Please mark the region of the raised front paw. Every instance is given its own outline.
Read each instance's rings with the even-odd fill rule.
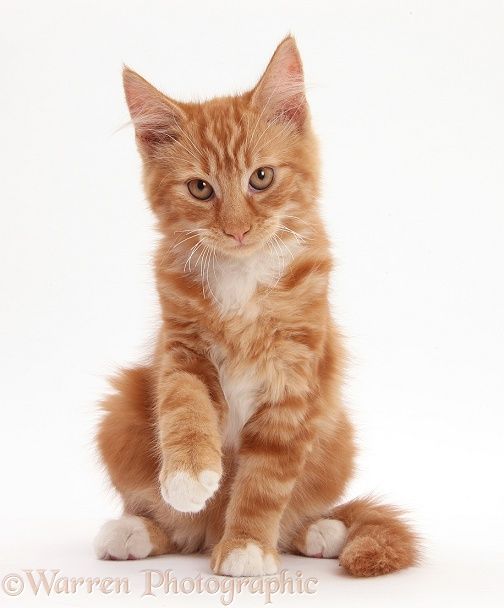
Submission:
[[[275,549],[264,547],[256,541],[252,539],[224,539],[213,549],[211,563],[213,571],[217,574],[239,577],[240,576],[258,576],[274,574],[278,571],[278,555]]]
[[[207,501],[215,492],[219,485],[221,474],[213,470],[205,469],[195,476],[186,471],[178,471],[166,473],[162,471],[160,477],[160,485],[161,493],[165,501],[175,509],[181,512],[188,513],[193,513],[201,511],[204,507]]]

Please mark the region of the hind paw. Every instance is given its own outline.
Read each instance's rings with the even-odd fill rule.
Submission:
[[[94,544],[95,553],[99,559],[108,560],[117,560],[142,559],[150,555],[153,547],[150,538],[149,533],[142,519],[136,516],[124,516],[117,520],[110,520],[103,525],[95,539]]]
[[[333,519],[320,519],[309,526],[306,533],[304,554],[311,557],[333,558],[338,557],[346,541],[347,535],[347,528],[341,521]]]

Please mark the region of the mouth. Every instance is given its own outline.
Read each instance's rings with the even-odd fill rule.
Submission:
[[[225,253],[231,255],[239,256],[244,255],[250,253],[256,249],[258,244],[256,242],[248,241],[244,241],[238,242],[226,242],[221,244],[221,250]]]

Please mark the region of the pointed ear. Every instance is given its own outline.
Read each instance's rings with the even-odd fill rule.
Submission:
[[[293,36],[288,36],[279,44],[262,77],[252,92],[252,103],[261,110],[269,121],[293,122],[299,129],[303,126],[308,114],[308,109],[306,99],[302,64],[298,49]]]
[[[123,81],[125,94],[132,121],[134,125],[138,143],[145,152],[153,152],[159,144],[167,143],[176,139],[180,131],[180,124],[186,119],[183,110],[173,101],[159,91],[137,73],[125,66],[123,72]]]

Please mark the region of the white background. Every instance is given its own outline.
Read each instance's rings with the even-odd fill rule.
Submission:
[[[284,566],[321,579],[315,596],[274,597],[273,605],[318,605],[328,597],[332,606],[444,606],[450,598],[460,605],[496,606],[503,600],[501,572],[504,560],[502,465],[504,301],[503,277],[504,177],[504,5],[499,1],[414,0],[232,2],[216,1],[0,1],[0,240],[1,428],[0,574],[38,568],[59,568],[65,576],[130,576],[135,585],[131,596],[55,596],[33,600],[30,590],[10,599],[0,590],[0,605],[139,605],[142,568],[172,568],[179,577],[209,572],[207,558],[171,556],[142,563],[97,563],[91,551],[91,540],[101,520],[119,514],[119,506],[98,466],[92,441],[97,399],[106,389],[105,377],[120,365],[137,361],[147,349],[157,326],[157,309],[149,260],[156,237],[140,184],[140,165],[130,128],[114,133],[128,118],[121,86],[121,64],[127,63],[173,97],[187,99],[235,92],[254,85],[278,42],[290,31],[296,35],[304,62],[314,122],[321,141],[324,164],[322,208],[339,262],[332,292],[335,313],[347,337],[351,354],[346,397],[360,436],[359,470],[347,496],[374,491],[409,509],[425,541],[425,562],[421,567],[380,579],[358,580],[343,576],[335,561],[285,557]],[[216,596],[163,596],[143,599],[141,605],[220,605]],[[234,603],[262,605],[263,598],[243,595]]]

